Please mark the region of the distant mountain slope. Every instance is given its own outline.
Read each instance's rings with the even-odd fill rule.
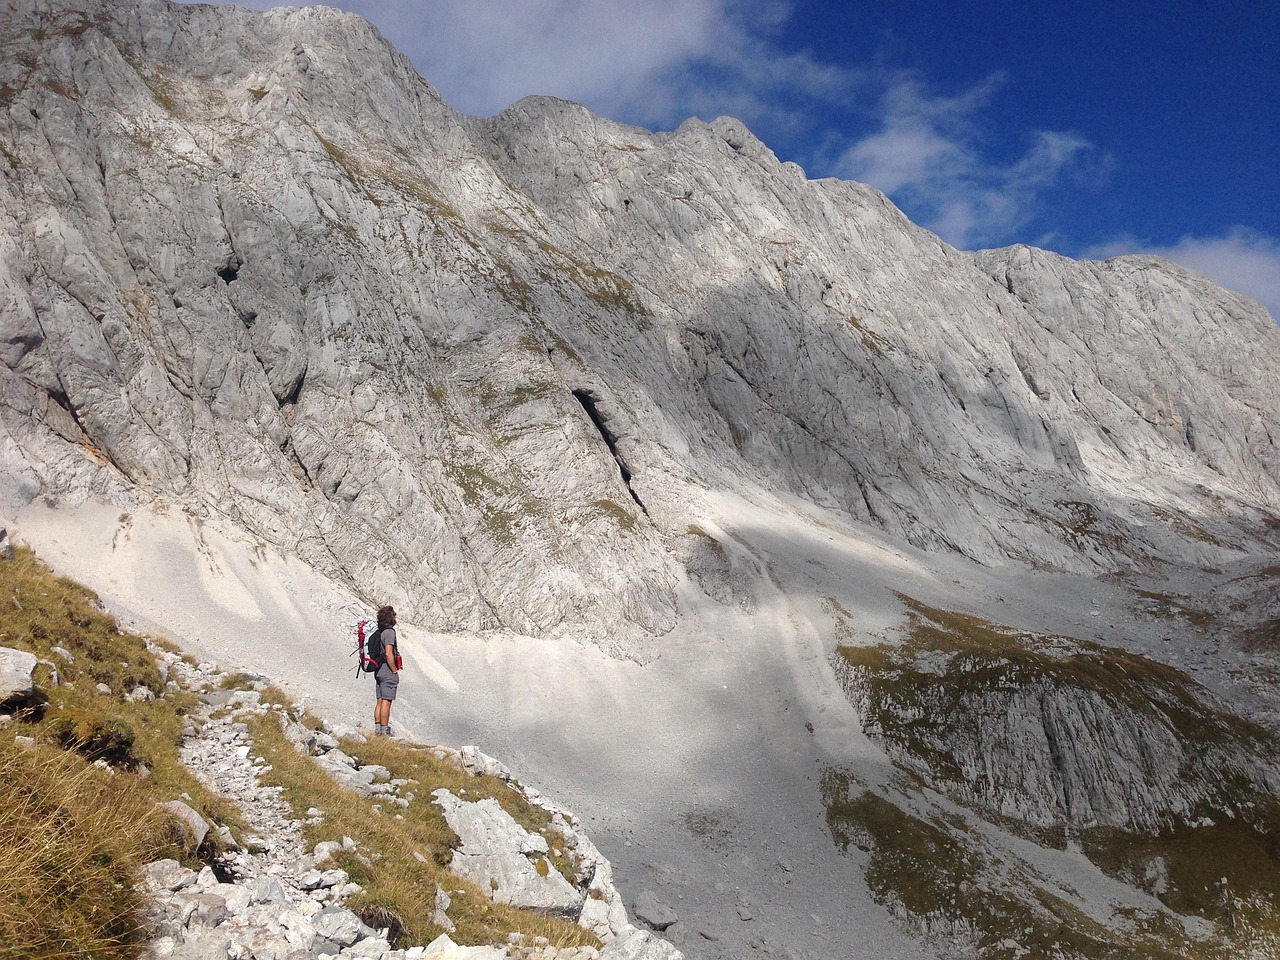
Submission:
[[[227,523],[432,623],[586,637],[633,657],[674,624],[685,558],[700,549],[687,502],[698,487],[773,487],[849,513],[929,549],[954,550],[991,565],[1012,558],[1070,569],[1106,569],[1161,557],[1207,564],[1267,546],[1280,506],[1280,336],[1260,306],[1160,260],[1077,263],[1026,248],[963,254],[912,224],[877,191],[854,183],[807,180],[731,119],[657,135],[605,121],[570,103],[532,98],[487,121],[461,117],[362,19],[325,8],[268,11],[84,1],[19,5],[0,20],[0,510],[15,511],[35,498],[174,504],[198,522]]]

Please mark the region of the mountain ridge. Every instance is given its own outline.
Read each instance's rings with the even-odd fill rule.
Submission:
[[[1131,553],[1170,550],[1144,542],[1149,525],[1092,478],[1078,447],[1131,483],[1139,472],[1123,462],[1129,455],[1218,483],[1214,470],[1271,511],[1280,510],[1276,453],[1254,414],[1247,453],[1228,441],[1241,416],[1224,394],[1222,411],[1198,412],[1192,429],[1186,396],[1158,398],[1159,386],[1122,364],[1100,372],[1080,362],[1091,350],[1054,357],[1067,368],[1046,369],[1042,359],[1052,353],[1052,337],[1014,343],[999,319],[1004,310],[1023,318],[1015,339],[1046,327],[1036,308],[1062,323],[1052,291],[1067,260],[990,251],[976,256],[954,251],[912,224],[873,188],[836,181],[807,182],[737,122],[690,120],[669,135],[621,127],[563,102],[529,97],[488,121],[463,118],[367,24],[314,10],[229,18],[235,33],[198,54],[194,36],[228,31],[218,14],[150,6],[125,18],[145,56],[150,42],[176,61],[197,60],[189,78],[142,77],[125,58],[110,66],[70,65],[84,84],[85,102],[106,127],[122,126],[121,163],[135,163],[137,127],[153,122],[221,222],[203,243],[209,279],[180,278],[172,242],[162,278],[145,267],[132,294],[109,294],[129,282],[89,273],[79,303],[114,299],[125,314],[121,347],[101,342],[89,363],[110,370],[119,352],[145,354],[148,324],[181,325],[184,310],[190,346],[162,347],[144,377],[131,376],[140,401],[178,402],[165,414],[136,410],[133,422],[163,441],[134,451],[63,381],[76,369],[37,375],[62,411],[44,404],[55,426],[64,411],[88,442],[126,473],[167,477],[181,499],[209,484],[182,480],[201,459],[188,448],[202,430],[195,370],[176,372],[188,350],[213,352],[204,321],[230,309],[239,316],[244,389],[219,417],[251,409],[262,439],[239,454],[275,476],[275,491],[255,483],[233,494],[242,524],[276,542],[287,527],[316,526],[315,506],[305,506],[313,487],[330,503],[380,483],[357,464],[413,443],[395,424],[379,424],[356,460],[334,455],[306,412],[307,392],[355,395],[357,409],[382,402],[360,392],[392,372],[394,331],[429,359],[388,386],[400,405],[422,407],[421,394],[442,396],[439,408],[414,414],[458,453],[455,477],[412,476],[391,497],[420,489],[437,502],[420,519],[452,544],[422,584],[451,603],[432,615],[494,618],[535,631],[572,621],[568,609],[594,606],[612,630],[662,632],[671,625],[670,567],[652,542],[644,546],[623,623],[601,611],[580,570],[547,608],[527,596],[476,605],[462,595],[505,591],[485,571],[518,561],[511,550],[540,506],[560,515],[595,503],[622,503],[623,524],[649,476],[667,477],[675,460],[732,478],[764,467],[764,483],[791,489],[933,549],[955,550],[986,563],[1031,559],[1070,569],[1127,562],[1116,540],[1133,540]],[[572,394],[614,420],[607,459],[597,452],[593,495],[562,502],[537,482],[547,464],[521,462],[520,450],[502,472],[533,481],[503,487],[461,448],[490,444],[483,459],[495,459],[490,438],[455,430],[448,402],[457,398],[458,416],[474,422],[475,381],[465,372],[452,394],[438,383],[471,337],[484,337],[511,371],[507,402],[544,403],[541,415],[573,416]],[[311,340],[339,343],[345,323],[371,311],[384,333],[362,324],[367,344],[346,356],[316,356]],[[112,175],[101,155],[85,170],[103,210],[128,202],[129,185]],[[1065,409],[1063,373],[1114,381],[1082,413]],[[107,254],[91,245],[61,242],[34,253],[76,277],[75,262],[91,262]],[[1148,286],[1158,277],[1172,299],[1211,289],[1172,267],[1143,262]],[[345,544],[375,536],[367,522],[340,535],[324,506],[315,535],[329,550],[353,553]],[[48,68],[99,32],[71,12]],[[276,134],[265,144],[218,132],[248,116],[272,116]],[[406,259],[412,270],[454,262],[430,292],[392,266],[392,276],[372,264]],[[1121,416],[1152,407],[1157,438],[1142,434],[1111,444]],[[29,379],[48,351],[23,347],[39,336],[26,329],[9,338],[18,369]],[[1194,513],[1215,506],[1188,484],[1174,498],[1146,490],[1147,507],[1179,513],[1181,496],[1194,500]],[[606,478],[619,445],[635,448],[625,499]],[[1047,489],[1029,502],[1001,473],[1030,470]],[[1278,401],[1256,378],[1236,383],[1268,414]],[[1093,295],[1122,262],[1103,268],[1072,267],[1076,290],[1092,269]],[[413,565],[424,544],[400,534],[390,551]],[[245,38],[254,23],[280,30],[268,52]],[[1249,316],[1243,300],[1219,291],[1218,314]],[[652,532],[668,538],[683,525],[660,509]],[[94,98],[94,80],[131,95],[103,105]],[[968,299],[949,298],[940,276],[963,276]],[[1098,515],[1096,536],[1078,536],[1079,508]],[[25,491],[6,493],[10,509],[42,486],[26,469]],[[381,307],[371,286],[388,280],[402,291]],[[535,535],[543,544],[563,539],[557,515]],[[1003,303],[977,279],[1003,270]],[[367,65],[357,94],[342,83],[357,61]],[[387,572],[362,568],[345,574],[389,586]],[[1179,370],[1189,390],[1204,390],[1202,370]],[[195,282],[205,304],[188,303],[178,288]],[[91,465],[91,491],[116,485]],[[11,267],[7,286],[23,300],[26,286]],[[476,482],[451,504],[459,472]],[[1263,337],[1257,348],[1280,355],[1279,339]],[[309,287],[331,288],[319,304],[308,302]],[[525,341],[551,362],[518,355]],[[774,369],[769,357],[787,353],[788,369]]]

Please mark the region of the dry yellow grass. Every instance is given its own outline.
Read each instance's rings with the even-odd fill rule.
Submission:
[[[0,897],[0,958],[47,958],[78,957],[107,959],[136,957],[141,938],[136,915],[141,898],[133,889],[135,873],[163,830],[150,802],[115,783],[112,775],[55,748],[24,750],[7,736],[0,739]]]
[[[57,666],[58,684],[47,664],[36,668],[36,696],[0,733],[0,958],[124,958],[137,956],[141,948],[135,910],[141,901],[132,887],[139,867],[149,860],[172,855],[195,865],[195,851],[182,846],[171,817],[157,813],[156,803],[184,796],[207,819],[235,825],[239,820],[232,805],[204,788],[180,763],[179,746],[185,715],[194,705],[191,695],[174,690],[151,702],[132,702],[125,694],[141,684],[158,693],[164,690],[159,668],[142,637],[122,632],[91,592],[72,581],[56,577],[27,550],[19,548],[14,559],[0,564],[0,645],[23,650]],[[15,736],[26,736],[37,743],[30,751],[15,744]],[[99,682],[111,687],[110,695],[97,691]]]

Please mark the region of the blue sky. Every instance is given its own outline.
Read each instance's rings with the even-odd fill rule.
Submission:
[[[528,94],[549,94],[577,101],[606,116],[656,129],[671,129],[688,115],[741,117],[783,159],[799,162],[812,177],[841,176],[869,182],[888,193],[912,218],[963,249],[1027,242],[1075,257],[1149,251],[1167,256],[1261,300],[1280,318],[1280,1],[1236,0],[1231,4],[1081,0],[1071,3],[812,0],[346,0],[336,4],[373,20],[458,110],[487,116]]]

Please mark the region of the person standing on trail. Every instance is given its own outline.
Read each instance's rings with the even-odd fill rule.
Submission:
[[[389,721],[392,704],[396,698],[401,664],[395,627],[396,615],[394,608],[388,605],[380,608],[377,612],[378,631],[375,654],[378,664],[376,673],[375,735],[393,736]]]

